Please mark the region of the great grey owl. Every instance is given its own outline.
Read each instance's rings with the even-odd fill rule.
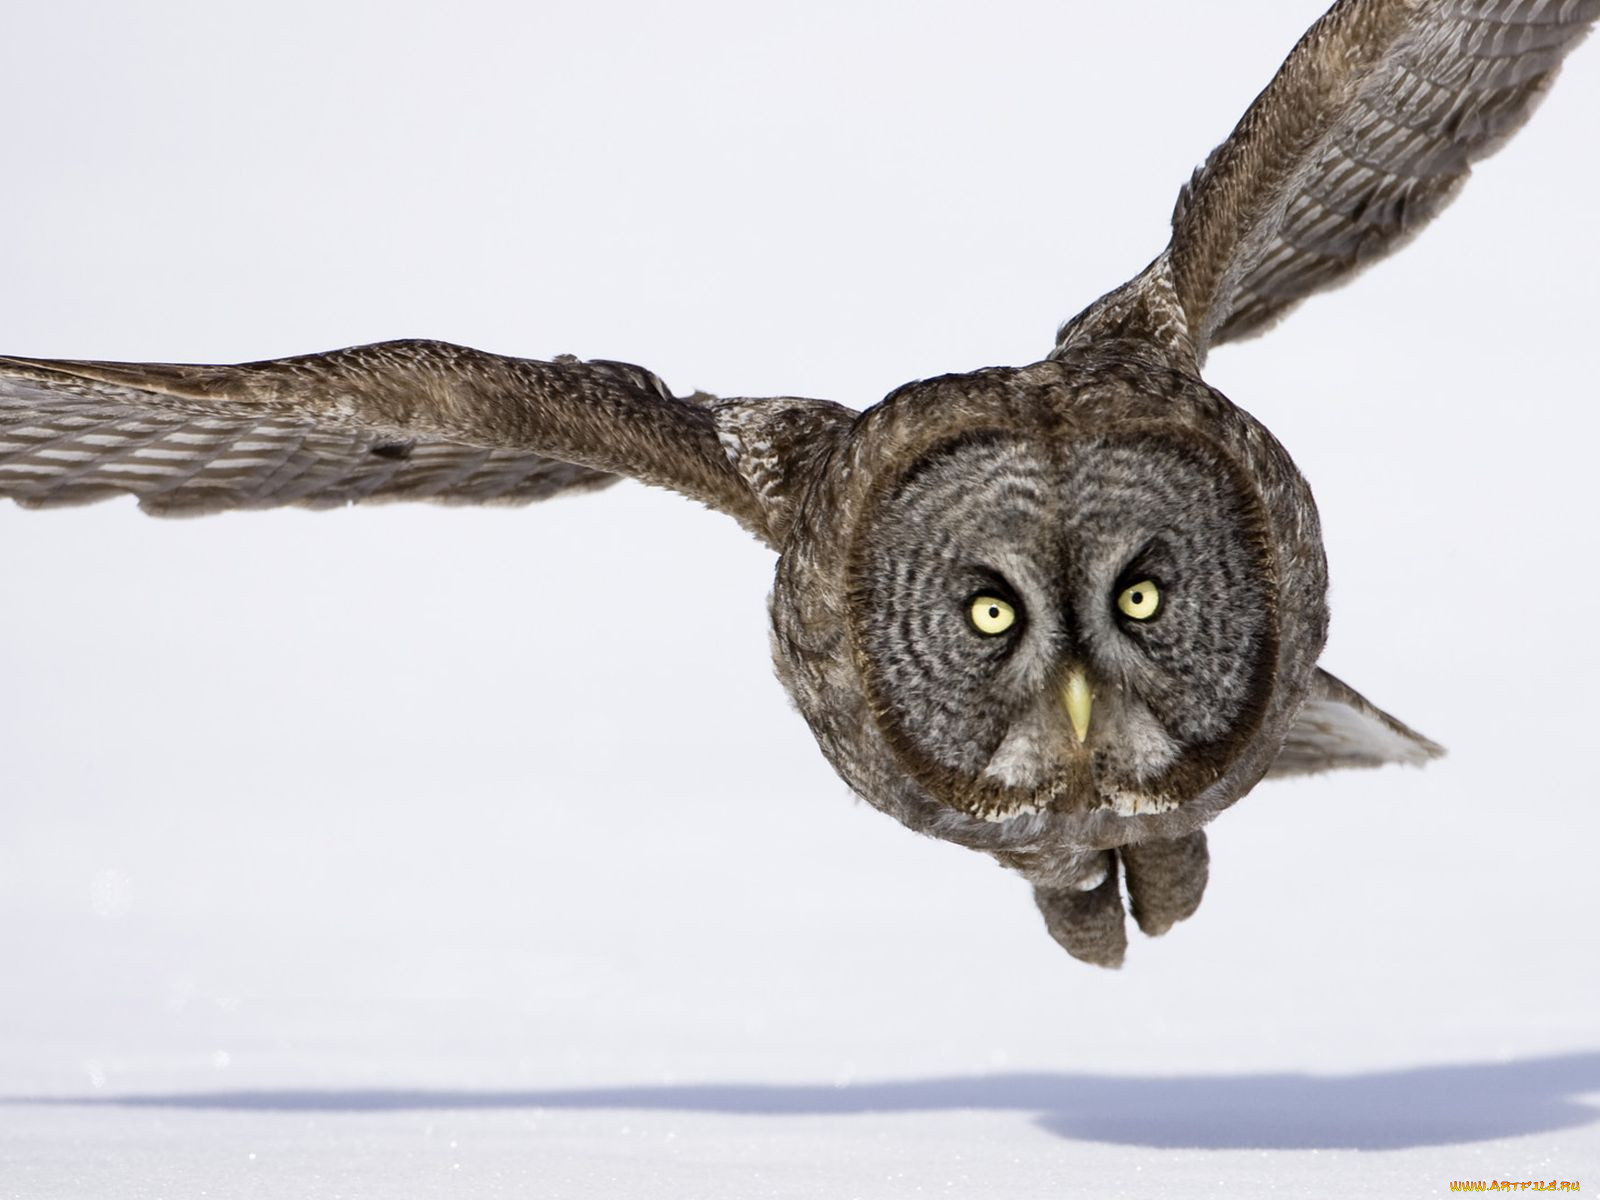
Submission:
[[[1044,361],[908,383],[864,413],[823,400],[676,398],[651,372],[619,362],[509,359],[439,342],[403,341],[233,367],[0,359],[0,494],[32,508],[79,504],[129,492],[157,514],[403,499],[517,504],[630,477],[676,490],[730,515],[779,554],[771,604],[775,667],[830,762],[855,792],[912,829],[986,852],[1029,879],[1050,932],[1075,957],[1115,966],[1125,953],[1123,892],[1142,930],[1155,935],[1196,911],[1208,874],[1203,825],[1267,776],[1430,759],[1440,750],[1316,666],[1326,633],[1326,570],[1315,505],[1306,483],[1271,433],[1199,378],[1209,347],[1261,331],[1298,301],[1396,248],[1448,202],[1472,166],[1519,127],[1600,12],[1600,0],[1341,0],[1303,38],[1272,82],[1179,194],[1170,244],[1140,273],[1066,323]]]

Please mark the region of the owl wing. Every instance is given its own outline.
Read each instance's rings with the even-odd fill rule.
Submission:
[[[1272,778],[1318,773],[1330,770],[1400,764],[1419,766],[1444,754],[1443,748],[1377,707],[1338,678],[1319,668],[1315,671],[1308,695],[1267,775]]]
[[[1600,0],[1340,0],[1308,31],[1226,140],[1213,151],[1178,197],[1169,247],[1143,274],[1062,327],[1057,356],[1081,340],[1119,334],[1157,339],[1197,368],[1213,345],[1259,333],[1304,297],[1351,279],[1363,266],[1399,248],[1453,198],[1475,162],[1493,152],[1529,118],[1568,55],[1600,15]]]
[[[709,397],[675,398],[654,374],[630,364],[565,358],[552,362],[508,358],[436,341],[396,341],[307,356],[229,366],[138,364],[0,358],[0,495],[31,507],[81,504],[131,492],[149,513],[184,514],[293,505],[327,507],[365,501],[414,499],[458,503],[525,503],[563,492],[601,487],[624,475],[676,490],[734,517],[762,538],[772,539],[763,503],[738,459],[739,435],[781,401],[707,403]]]

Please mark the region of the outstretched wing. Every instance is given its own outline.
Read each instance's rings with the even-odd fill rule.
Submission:
[[[1496,149],[1528,119],[1567,56],[1600,15],[1600,0],[1340,0],[1310,29],[1225,142],[1216,148],[1178,197],[1170,247],[1143,274],[1062,327],[1057,354],[1089,336],[1149,336],[1198,367],[1210,346],[1259,332],[1305,296],[1348,280],[1364,265],[1395,250],[1447,204],[1477,161]]]
[[[675,399],[653,373],[623,363],[515,360],[435,341],[397,341],[308,356],[233,366],[129,364],[0,358],[0,495],[34,507],[80,504],[132,492],[147,512],[181,514],[294,505],[327,507],[372,500],[422,499],[454,503],[525,503],[565,491],[601,487],[623,474],[684,493],[732,516],[766,538],[762,507],[720,443],[715,412],[698,398]]]

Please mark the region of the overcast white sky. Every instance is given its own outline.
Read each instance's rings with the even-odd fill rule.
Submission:
[[[1305,1181],[1420,1195],[1453,1179],[1593,1176],[1600,1140],[1577,1094],[1599,1092],[1595,745],[1594,368],[1600,45],[1580,49],[1542,112],[1411,248],[1257,341],[1217,351],[1207,377],[1278,433],[1318,494],[1334,579],[1329,668],[1452,751],[1439,766],[1261,788],[1213,826],[1213,889],[1197,917],[1108,975],[1069,961],[1046,937],[1023,885],[972,854],[917,839],[846,796],[769,674],[764,607],[772,559],[726,519],[635,485],[513,512],[400,507],[155,522],[124,502],[62,513],[0,512],[0,1094],[19,1096],[268,1093],[224,1110],[11,1106],[0,1156],[20,1195],[252,1194],[865,1195],[1171,1192],[1250,1194]],[[1158,251],[1177,187],[1267,80],[1321,2],[545,5],[147,2],[11,6],[0,86],[0,352],[135,360],[238,361],[420,335],[539,358],[565,352],[641,362],[681,391],[820,395],[863,407],[907,379],[1041,357],[1059,323]],[[629,1113],[583,1091],[667,1082],[772,1087]],[[805,1085],[907,1080],[912,1099],[808,1100]],[[380,1098],[396,1087],[446,1091],[416,1111]]]

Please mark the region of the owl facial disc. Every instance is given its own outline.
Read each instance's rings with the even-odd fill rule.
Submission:
[[[930,448],[879,493],[872,520],[856,548],[851,620],[872,712],[900,763],[944,804],[990,821],[1036,812],[1146,811],[1174,807],[1216,781],[1260,715],[1275,650],[1275,594],[1259,505],[1223,455],[1203,438],[1169,430],[1089,429],[1048,439],[1011,428],[965,434]]]

